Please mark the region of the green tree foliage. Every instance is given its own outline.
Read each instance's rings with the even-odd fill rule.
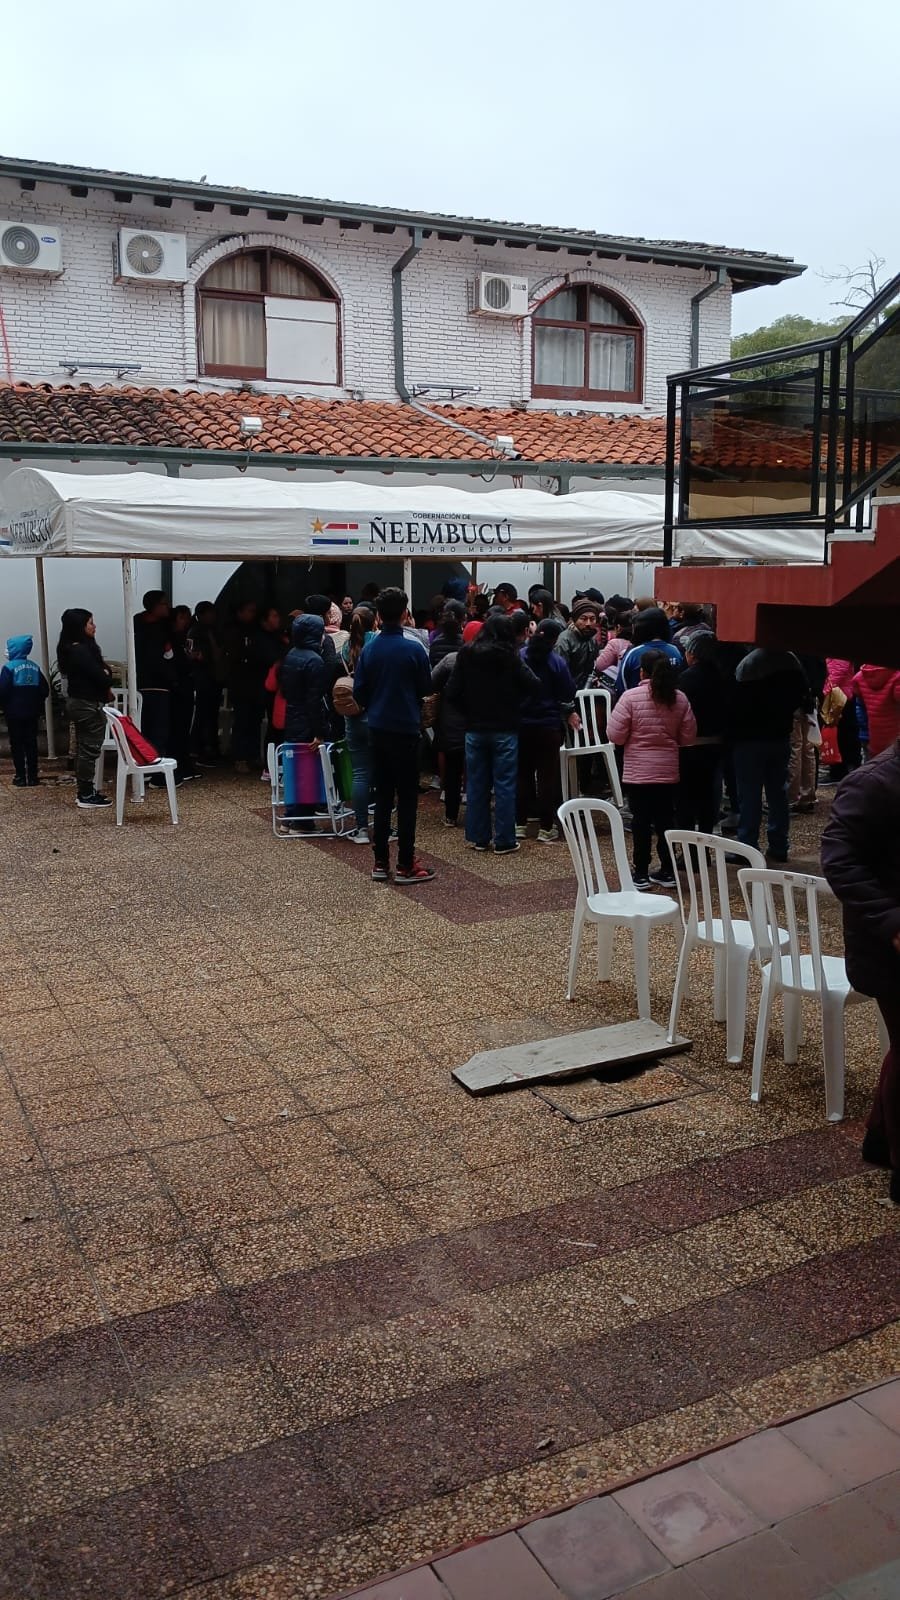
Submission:
[[[792,314],[783,316],[770,324],[732,339],[731,353],[734,358],[761,356],[776,349],[832,337],[841,331],[851,318],[844,316],[830,322],[817,322],[802,316]],[[813,358],[768,362],[761,360],[759,367],[746,370],[741,375],[746,378],[766,377],[771,378],[802,370],[812,363]]]

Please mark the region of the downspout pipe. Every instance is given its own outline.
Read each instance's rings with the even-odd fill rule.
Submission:
[[[171,558],[162,558],[160,562],[160,587],[171,607],[173,603],[173,562]],[[171,478],[178,478],[180,474],[180,466],[178,462],[166,461],[165,466],[166,475]]]
[[[724,267],[718,267],[714,280],[692,297],[690,303],[691,324],[690,339],[689,370],[696,369],[700,364],[700,305],[708,297],[727,284],[729,275]]]
[[[403,403],[409,403],[412,397],[405,378],[404,334],[402,276],[406,269],[421,251],[423,240],[423,230],[417,227],[410,230],[411,241],[407,249],[392,267],[393,341],[395,388]]]

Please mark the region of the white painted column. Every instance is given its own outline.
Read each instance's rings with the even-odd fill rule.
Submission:
[[[122,558],[122,572],[126,660],[126,710],[133,720],[137,721],[137,703],[136,658],[133,619],[135,612],[135,562],[128,558]]]
[[[41,667],[48,682],[50,682],[50,663],[47,618],[47,607],[43,558],[37,556],[35,563],[38,604],[39,634]],[[45,714],[48,758],[52,759],[56,756],[53,711],[53,696],[52,691],[45,704]]]

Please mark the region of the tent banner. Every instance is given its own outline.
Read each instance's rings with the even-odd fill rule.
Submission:
[[[238,475],[208,478],[137,471],[119,474],[62,473],[23,467],[12,472],[2,486],[7,519],[0,531],[0,554],[27,557],[50,555],[251,560],[291,559],[347,561],[388,557],[469,562],[487,560],[659,560],[663,549],[663,496],[655,491],[594,490],[560,495],[523,487],[478,492],[445,485],[386,487],[347,480],[319,483]],[[676,559],[821,562],[821,533],[811,529],[731,530],[705,527],[677,531]]]

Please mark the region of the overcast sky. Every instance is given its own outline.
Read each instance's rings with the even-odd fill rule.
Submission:
[[[753,0],[753,4],[680,4],[672,0],[358,0],[154,1],[35,0],[5,8],[0,153],[348,200],[769,250],[809,264],[800,281],[736,297],[735,331],[753,328],[788,312],[828,317],[839,290],[818,275],[877,253],[900,271],[900,210],[896,198],[900,8],[896,0]]]

